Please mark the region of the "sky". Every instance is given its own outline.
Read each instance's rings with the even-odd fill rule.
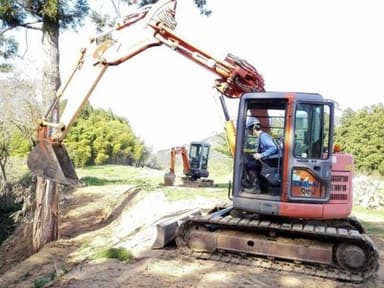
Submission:
[[[201,16],[191,0],[179,0],[176,12],[177,27],[175,32],[193,45],[222,61],[229,52],[249,62],[264,76],[266,91],[315,92],[337,102],[341,111],[347,108],[356,110],[366,106],[384,102],[384,88],[382,84],[384,61],[383,18],[380,0],[235,0],[208,0],[208,6],[213,12],[210,17]],[[181,145],[210,136],[224,130],[224,120],[216,92],[212,87],[217,76],[166,47],[162,46],[149,49],[121,65],[109,69],[89,100],[93,106],[112,110],[116,114],[128,119],[135,133],[155,151]],[[63,79],[77,56],[79,50],[89,37],[89,29],[83,28],[76,33],[64,32],[60,39],[61,55],[61,72]],[[237,99],[229,101],[231,118],[235,119],[237,112]],[[34,53],[31,58],[38,59],[38,54]]]

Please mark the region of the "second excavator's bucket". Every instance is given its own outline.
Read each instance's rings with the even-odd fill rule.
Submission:
[[[32,150],[28,157],[27,164],[30,171],[35,175],[52,181],[58,183],[68,185],[76,185],[80,183],[80,181],[76,173],[73,165],[67,151],[65,147],[62,143],[50,142],[46,140],[39,140],[36,145]]]
[[[164,178],[164,186],[174,186],[176,177],[175,173],[170,171],[170,172],[165,173]]]

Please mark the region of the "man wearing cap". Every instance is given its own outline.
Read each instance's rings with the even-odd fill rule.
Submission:
[[[248,139],[245,149],[246,154],[247,152],[247,162],[245,166],[246,170],[246,179],[243,179],[242,184],[247,192],[255,192],[260,191],[267,194],[268,188],[268,181],[263,177],[261,175],[262,164],[260,160],[264,160],[268,158],[273,155],[278,154],[279,151],[272,137],[267,133],[262,130],[261,124],[258,118],[254,117],[249,117],[246,123],[246,127],[248,131]],[[252,147],[257,146],[250,150],[250,146]],[[256,145],[251,145],[251,143],[256,143]],[[255,142],[255,137],[257,139]]]

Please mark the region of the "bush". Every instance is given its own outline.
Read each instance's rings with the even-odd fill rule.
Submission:
[[[92,259],[106,258],[113,259],[117,259],[121,261],[124,261],[131,260],[134,258],[131,252],[125,248],[123,247],[119,247],[117,248],[109,248],[98,251],[93,255]]]

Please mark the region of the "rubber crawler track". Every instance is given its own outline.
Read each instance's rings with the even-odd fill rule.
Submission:
[[[263,220],[251,217],[246,218],[240,217],[233,217],[229,215],[223,216],[211,215],[209,214],[204,216],[196,216],[185,222],[179,228],[178,236],[176,240],[177,246],[182,249],[183,255],[191,256],[200,259],[228,262],[235,264],[251,265],[262,268],[299,273],[348,282],[356,283],[360,283],[364,282],[375,275],[379,267],[379,256],[377,248],[371,240],[366,234],[359,222],[354,218],[349,218],[341,222],[340,220],[334,221],[281,222],[281,221],[268,219]],[[198,226],[211,226],[213,225],[219,229],[225,229],[234,230],[239,232],[268,233],[272,233],[282,235],[289,237],[301,237],[308,238],[335,243],[346,242],[352,243],[364,248],[368,256],[368,262],[361,271],[355,272],[346,271],[340,267],[318,264],[288,261],[274,258],[257,257],[244,254],[232,253],[224,251],[217,251],[210,253],[195,252],[188,248],[188,244],[183,237],[188,229],[194,229]]]

